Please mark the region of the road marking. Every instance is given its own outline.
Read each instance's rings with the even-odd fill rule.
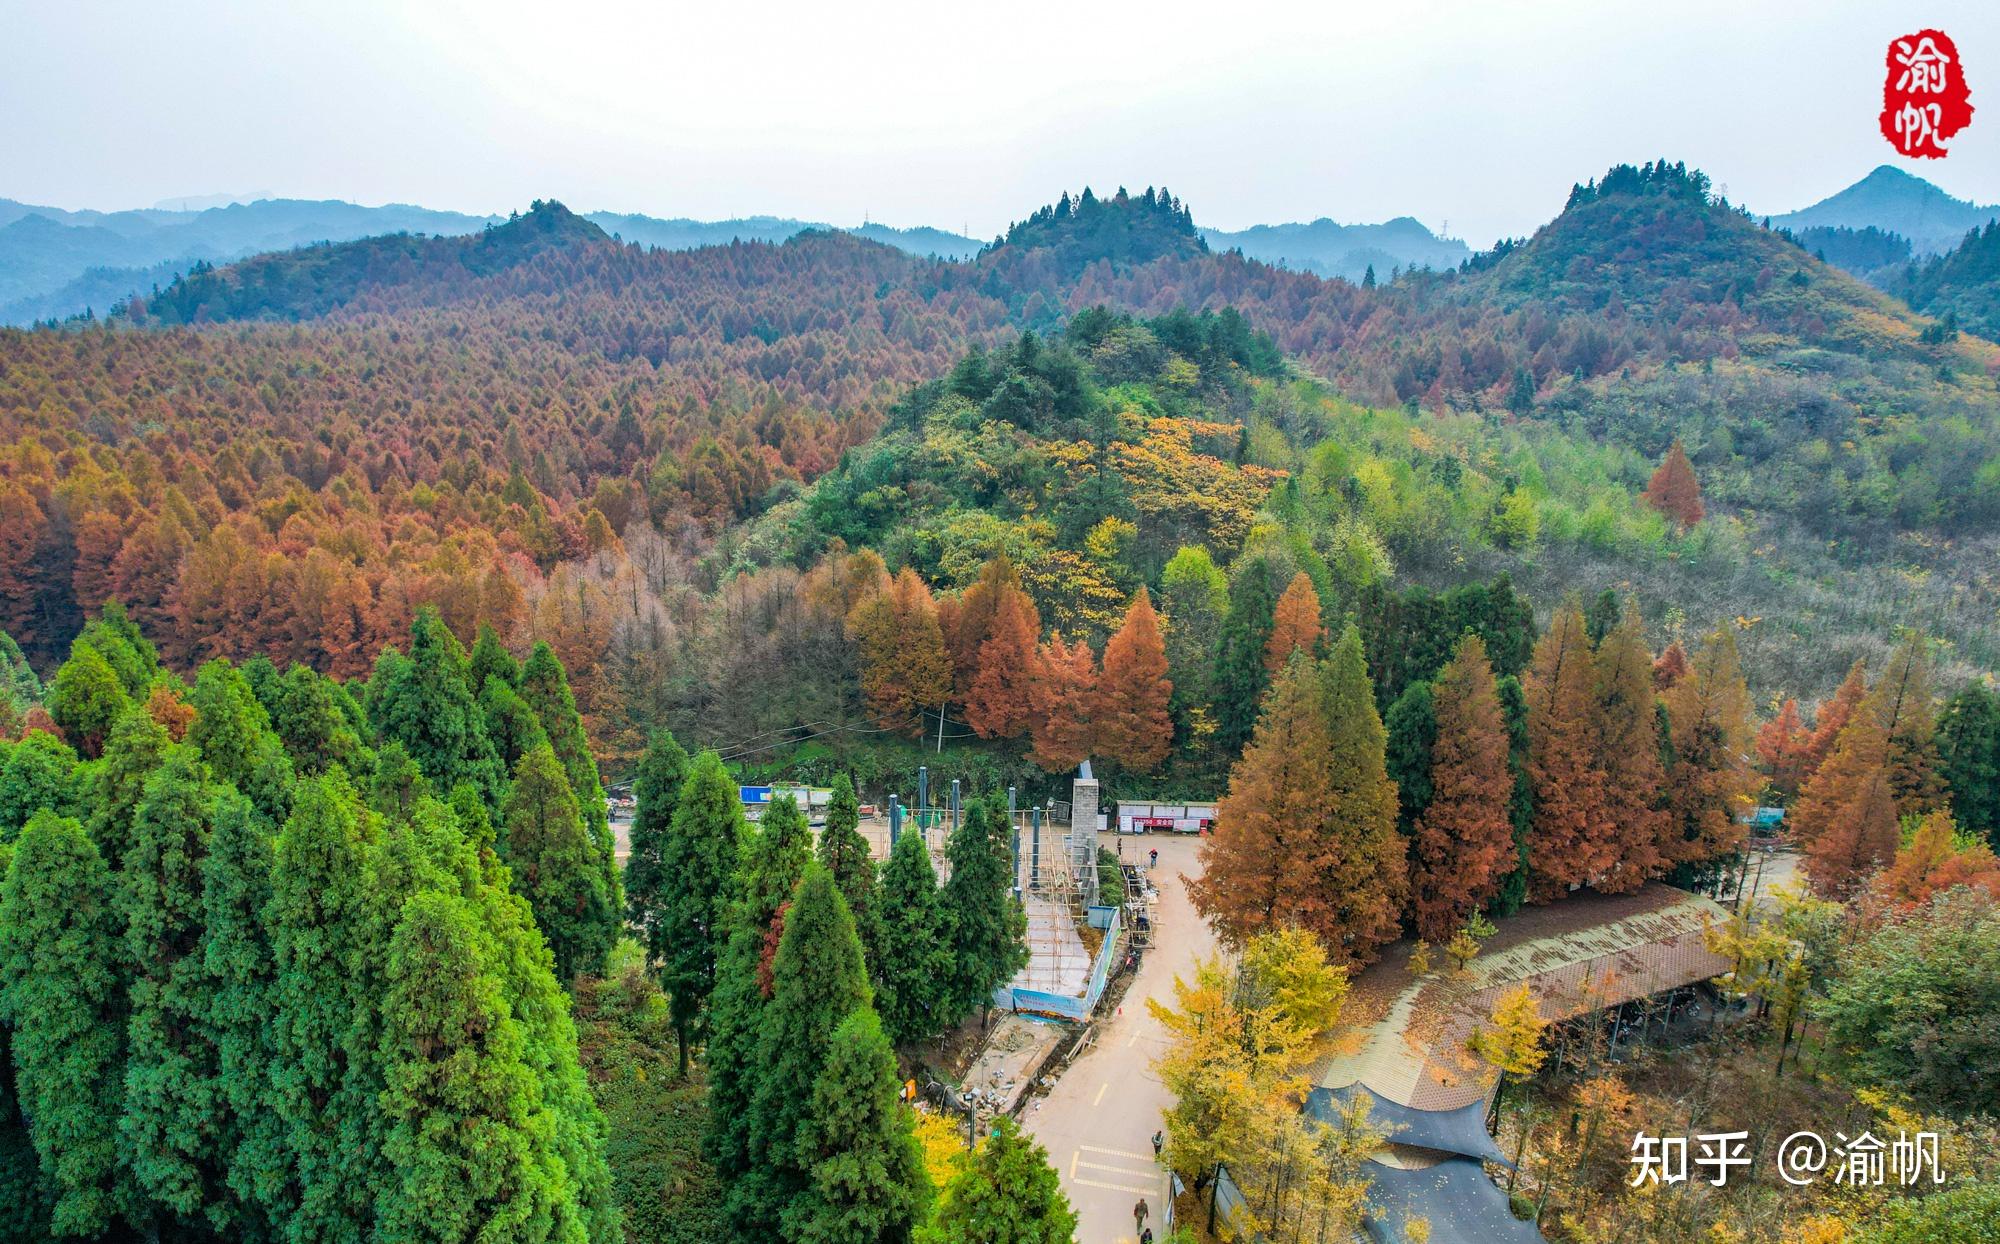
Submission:
[[[1079,1151],[1087,1151],[1095,1154],[1127,1158],[1149,1164],[1154,1163],[1156,1159],[1153,1155],[1088,1145],[1078,1145]]]
[[[1156,1195],[1160,1190],[1156,1187],[1150,1188],[1134,1187],[1079,1178],[1071,1181],[1074,1185],[1116,1191],[1123,1193],[1146,1196]]]
[[[1093,1102],[1093,1108],[1101,1105],[1109,1086],[1108,1081],[1101,1085],[1099,1090]]]
[[[1134,1170],[1128,1167],[1114,1166],[1085,1161],[1075,1164],[1084,1169],[1102,1172],[1108,1175],[1145,1180],[1155,1179],[1159,1172],[1148,1170]]]

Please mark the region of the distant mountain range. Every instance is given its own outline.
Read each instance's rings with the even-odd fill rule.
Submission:
[[[343,201],[267,199],[244,203],[232,195],[167,200],[154,208],[112,212],[73,211],[0,199],[0,324],[24,324],[78,314],[89,308],[101,315],[122,298],[163,286],[198,263],[219,264],[318,242],[341,242],[395,233],[459,237],[505,220],[398,204],[370,208]],[[1324,276],[1360,281],[1371,266],[1384,281],[1397,269],[1454,267],[1471,253],[1461,241],[1438,238],[1416,220],[1403,216],[1379,225],[1342,225],[1330,220],[1202,232],[1211,247]],[[685,250],[740,241],[782,242],[806,231],[840,228],[823,222],[767,215],[712,221],[599,211],[581,214],[611,237],[655,249]],[[841,230],[920,257],[969,260],[987,245],[978,239],[931,227],[898,228],[873,222]]]
[[[1372,267],[1380,280],[1387,280],[1395,269],[1455,267],[1472,255],[1470,249],[1460,239],[1439,237],[1415,219],[1405,216],[1375,225],[1342,225],[1324,217],[1307,224],[1260,225],[1237,231],[1202,229],[1202,237],[1217,251],[1240,250],[1248,257],[1328,277],[1339,277],[1359,283]]]
[[[2000,205],[1979,205],[1953,197],[1929,182],[1894,167],[1884,164],[1853,185],[1809,207],[1768,218],[1772,226],[1798,232],[1811,228],[1875,229],[1907,238],[1915,256],[1942,254],[1960,247],[1968,232],[2000,217]]]
[[[504,217],[472,215],[399,204],[369,207],[342,201],[271,199],[243,202],[241,196],[209,195],[167,200],[155,208],[108,212],[65,210],[0,199],[0,324],[23,324],[95,310],[100,315],[125,296],[165,286],[198,263],[222,264],[262,253],[397,233],[457,237],[503,222]],[[1806,208],[1770,217],[1771,226],[1790,230],[1807,249],[1885,289],[1900,280],[1909,262],[1952,252],[1971,230],[2000,217],[2000,206],[1971,204],[1895,167],[1882,166],[1843,191]],[[1341,224],[1329,219],[1227,230],[1201,227],[1197,234],[1213,252],[1234,251],[1275,266],[1359,283],[1371,269],[1383,282],[1399,271],[1455,268],[1473,256],[1463,240],[1439,236],[1406,215],[1378,224]],[[611,237],[655,249],[686,250],[738,241],[783,242],[805,231],[837,228],[822,222],[767,215],[712,221],[599,211],[581,214]],[[986,245],[976,238],[930,227],[899,228],[869,223],[841,230],[920,257],[969,260]]]

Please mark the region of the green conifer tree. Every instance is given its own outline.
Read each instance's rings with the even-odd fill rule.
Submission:
[[[186,1222],[227,1216],[226,1158],[215,1146],[220,1069],[204,1023],[213,1003],[203,956],[202,873],[219,797],[200,752],[189,743],[168,746],[135,811],[131,843],[119,878],[126,978],[129,982],[128,1045],[124,1112],[118,1124],[135,1180],[146,1195]]]
[[[1240,568],[1231,591],[1229,608],[1222,625],[1213,681],[1217,730],[1214,743],[1225,758],[1234,758],[1250,740],[1270,677],[1264,654],[1275,623],[1276,596],[1272,582],[1274,571],[1260,557]]]
[[[118,1120],[122,1112],[125,1047],[125,995],[117,973],[119,924],[114,878],[78,821],[44,810],[35,814],[20,834],[0,897],[0,1023],[9,1028],[15,1090],[51,1203],[51,1227],[60,1236],[94,1236],[139,1215],[138,1196],[118,1161]]]
[[[563,666],[548,643],[538,642],[520,671],[520,696],[535,712],[577,798],[587,828],[601,858],[607,889],[615,911],[622,911],[624,904],[622,881],[615,859],[615,843],[608,823],[608,809],[597,766]]]
[[[276,842],[271,899],[264,912],[275,976],[269,1055],[271,1100],[285,1132],[283,1172],[260,1184],[268,1216],[295,1240],[352,1240],[368,1238],[382,1175],[377,1164],[381,1078],[371,1019],[381,1005],[380,961],[373,923],[370,859],[381,832],[342,772],[298,782],[290,815]]]
[[[1329,955],[1338,961],[1362,964],[1372,961],[1379,947],[1395,939],[1407,890],[1406,842],[1396,833],[1397,793],[1385,770],[1386,733],[1377,711],[1357,628],[1350,622],[1321,668],[1321,691],[1332,745],[1328,771],[1333,793],[1320,830],[1326,860],[1320,872],[1326,892],[1334,896],[1334,926],[1340,929],[1340,945],[1328,945]]]
[[[810,859],[808,828],[794,801],[788,797],[772,801],[752,834],[735,907],[730,916],[729,940],[718,963],[710,1008],[706,1057],[709,1087],[709,1124],[704,1147],[724,1184],[733,1185],[753,1167],[749,1121],[753,1095],[762,1071],[757,1060],[763,1013],[768,1001],[759,976],[766,940],[782,930],[782,914]]]
[[[709,750],[695,760],[674,802],[663,853],[656,917],[645,929],[658,957],[661,984],[669,993],[669,1012],[676,1033],[681,1069],[685,1075],[690,1041],[714,991],[718,964],[727,947],[731,930],[730,921],[748,833],[737,789],[716,754]],[[656,757],[661,780],[670,777],[678,747],[668,735],[662,756]]]
[[[1041,1146],[1023,1133],[1011,1117],[998,1118],[990,1136],[980,1144],[966,1168],[944,1189],[935,1218],[917,1237],[921,1244],[1071,1244],[1078,1219],[1062,1191],[1059,1179]]]
[[[84,781],[88,794],[84,801],[87,828],[112,870],[120,869],[132,834],[133,818],[148,780],[160,764],[170,742],[168,734],[140,705],[132,705],[113,728],[98,761],[89,767]]]
[[[216,780],[236,786],[276,826],[288,816],[293,766],[271,724],[268,714],[241,671],[219,658],[206,663],[199,671],[190,701],[197,714],[189,726],[186,742],[198,747]]]
[[[64,737],[87,759],[97,758],[115,723],[132,701],[110,663],[94,646],[79,637],[72,645],[69,657],[58,670],[47,691],[45,706]]]
[[[2000,700],[1981,682],[1973,681],[1948,700],[1938,720],[1936,749],[1940,759],[1940,773],[1948,789],[1953,817],[1962,830],[1987,837],[1988,842],[2000,847]]]
[[[815,1085],[826,1065],[832,1036],[846,1017],[871,1002],[865,966],[852,918],[829,872],[810,864],[786,913],[783,932],[770,968],[771,997],[760,1018],[756,1080],[750,1114],[750,1144],[760,1160],[730,1189],[731,1220],[746,1239],[771,1239],[783,1214],[807,1189],[811,1154],[801,1145],[802,1133],[811,1119]]]
[[[589,835],[566,775],[550,746],[545,744],[521,759],[502,813],[508,864],[516,891],[526,897],[555,957],[558,979],[567,983],[579,972],[598,974],[617,935],[618,911],[607,892],[601,858]]]
[[[625,874],[627,918],[647,950],[649,963],[664,968],[675,929],[669,916],[670,898],[675,888],[667,863],[677,807],[690,774],[690,759],[670,731],[658,730],[652,733],[633,778],[635,813],[628,831],[630,848]],[[719,820],[725,803],[737,813],[738,867],[745,830],[741,822],[741,805],[725,771],[711,794],[712,808]],[[713,929],[710,944],[718,952],[727,939],[728,894],[721,894],[723,919]],[[707,976],[712,988],[713,960],[709,960]]]
[[[878,908],[880,915],[872,961],[877,1006],[885,1030],[896,1044],[907,1044],[942,1032],[950,1006],[949,986],[953,961],[933,866],[920,834],[908,831],[900,835],[881,874]]]
[[[868,841],[859,831],[859,805],[853,781],[843,772],[833,778],[824,827],[819,838],[818,859],[832,875],[852,914],[866,954],[872,952],[876,926],[876,915],[873,898],[876,887],[876,871]]]
[[[1390,707],[1384,719],[1386,733],[1385,762],[1388,774],[1397,786],[1399,798],[1399,828],[1407,837],[1431,800],[1433,791],[1431,771],[1437,725],[1431,682],[1420,680],[1410,683]]]
[[[946,843],[951,872],[940,896],[952,954],[946,1023],[954,1022],[980,1008],[990,1006],[994,990],[1013,978],[1028,961],[1025,913],[1013,890],[1011,833],[1004,805],[996,795],[970,801],[964,820]]]
[[[271,1181],[284,1177],[284,1128],[267,1089],[272,1077],[267,1041],[273,1025],[275,976],[263,917],[273,890],[274,838],[247,799],[232,791],[218,795],[207,851],[201,865],[202,928],[199,951],[204,975],[202,1033],[215,1052],[215,1152],[221,1155],[231,1198],[210,1215],[217,1230],[249,1244],[272,1237],[261,1208],[272,1200]]]
[[[369,687],[368,706],[369,719],[382,739],[400,742],[437,789],[448,790],[461,781],[471,781],[491,809],[498,807],[506,779],[468,681],[468,661],[464,650],[433,608],[424,608],[413,622],[409,657],[387,648],[378,659]]]
[[[77,814],[82,781],[77,754],[66,742],[46,732],[34,731],[0,753],[0,840],[12,840],[36,812],[46,810],[65,816]]]
[[[521,675],[520,667],[492,625],[483,622],[478,629],[469,658],[468,678],[471,689],[477,694],[483,691],[489,679],[497,678],[511,687],[519,683]]]
[[[813,1086],[809,1115],[799,1132],[799,1150],[808,1178],[805,1191],[783,1211],[784,1237],[799,1244],[854,1244],[861,1241],[908,1244],[916,1227],[927,1218],[933,1193],[908,1108],[900,1102],[896,1058],[875,1011],[864,1006],[851,1013],[834,1033],[823,1067]]]
[[[406,900],[389,946],[383,1011],[386,1021],[382,1044],[386,1157],[395,1174],[377,1206],[379,1238],[420,1244],[461,1244],[485,1240],[536,1243],[550,1239],[558,1202],[574,1195],[552,1145],[554,1127],[535,1076],[523,1058],[523,1040],[491,964],[497,953],[461,895],[424,890]]]

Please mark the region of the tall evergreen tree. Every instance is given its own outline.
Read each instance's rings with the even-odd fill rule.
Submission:
[[[1511,914],[1518,911],[1527,900],[1529,875],[1530,841],[1534,820],[1533,783],[1530,768],[1530,734],[1525,693],[1518,678],[1508,674],[1496,679],[1496,696],[1500,704],[1508,740],[1508,768],[1513,782],[1508,808],[1513,843],[1509,867],[1504,869],[1494,906],[1500,914]]]
[[[1318,877],[1333,897],[1333,919],[1339,938],[1326,941],[1330,959],[1357,966],[1373,961],[1380,947],[1395,939],[1408,888],[1406,845],[1396,829],[1397,793],[1385,770],[1386,733],[1377,709],[1357,628],[1350,622],[1319,669],[1329,745],[1329,777],[1333,797],[1318,819],[1330,858]]]
[[[917,1236],[921,1244],[1071,1244],[1078,1221],[1061,1189],[1059,1178],[1040,1145],[1022,1133],[1014,1120],[1003,1116],[995,1122],[992,1134],[977,1148],[965,1170],[944,1189],[935,1218]]]
[[[14,838],[36,812],[47,810],[64,816],[77,815],[84,782],[75,751],[59,737],[40,731],[32,731],[15,744],[0,749],[0,841]]]
[[[1384,718],[1386,770],[1397,787],[1399,799],[1399,828],[1406,836],[1413,834],[1418,818],[1429,805],[1434,792],[1431,769],[1438,728],[1432,683],[1420,680],[1409,684],[1391,705]]]
[[[1013,892],[1011,832],[1004,803],[990,796],[970,801],[962,824],[950,836],[946,849],[951,871],[940,896],[952,953],[949,1018],[953,1021],[989,1004],[995,989],[1013,978],[1027,962],[1025,911]]]
[[[118,1124],[131,1169],[142,1191],[184,1221],[227,1217],[226,1158],[216,1147],[220,1067],[204,1021],[212,1008],[210,981],[202,955],[203,911],[201,876],[219,796],[200,753],[190,744],[171,745],[145,786],[119,881],[129,999],[125,1109]]]
[[[356,1158],[378,1152],[377,1102],[383,1085],[369,1017],[381,1005],[380,963],[372,929],[368,862],[380,829],[339,770],[299,782],[292,811],[276,842],[272,894],[265,915],[275,973],[269,1050],[272,1100],[286,1135],[283,1172],[261,1182],[270,1220],[282,1225],[288,1241],[366,1239],[381,1175],[376,1163]]]
[[[461,781],[471,781],[490,808],[498,808],[505,778],[468,680],[466,653],[433,607],[419,610],[411,629],[411,650],[407,657],[387,648],[379,657],[368,688],[368,718],[382,739],[400,742],[437,789],[447,791]]]
[[[269,716],[241,671],[219,658],[206,663],[199,672],[190,702],[197,713],[188,731],[187,742],[199,748],[203,758],[218,781],[234,785],[274,824],[281,824],[288,813],[293,767],[270,723]]]
[[[899,836],[881,873],[878,904],[879,918],[870,958],[877,1008],[884,1028],[893,1042],[903,1044],[934,1036],[943,1029],[950,1005],[948,988],[951,974],[952,957],[933,867],[920,833],[906,832]]]
[[[133,819],[147,781],[160,764],[170,742],[166,730],[136,705],[121,716],[106,743],[101,758],[87,770],[86,825],[108,866],[119,870],[132,835]]]
[[[714,989],[717,966],[730,938],[730,919],[748,834],[737,789],[714,751],[704,751],[695,761],[679,791],[663,850],[657,924],[645,926],[650,940],[657,946],[662,986],[667,990],[684,1072],[689,1041]],[[673,744],[665,756],[652,758],[661,778],[671,767]]]
[[[1960,829],[1983,836],[1991,843],[2000,847],[2000,700],[1981,681],[1969,683],[1948,701],[1939,719],[1936,747],[1940,757],[1939,771],[1949,791],[1952,814]]]
[[[1169,620],[1166,641],[1170,677],[1175,689],[1174,708],[1177,720],[1186,728],[1196,709],[1206,714],[1213,699],[1212,680],[1223,622],[1230,605],[1227,580],[1204,545],[1182,546],[1167,563],[1162,573],[1161,607]]]
[[[511,687],[516,686],[521,679],[521,668],[507,648],[496,629],[490,624],[482,623],[479,627],[468,660],[468,682],[475,695],[481,693],[490,678],[497,678]]]
[[[874,901],[877,879],[870,845],[859,829],[859,804],[852,780],[846,773],[834,776],[825,819],[818,846],[818,859],[831,875],[848,904],[865,952],[871,951],[875,938],[877,914]]]
[[[758,1072],[751,1101],[750,1132],[752,1149],[761,1159],[730,1191],[731,1218],[744,1238],[771,1239],[786,1208],[797,1202],[809,1187],[810,1167],[817,1154],[808,1144],[807,1129],[813,1118],[814,1088],[827,1064],[833,1035],[847,1017],[871,1002],[860,943],[844,901],[827,870],[810,864],[786,913],[783,933],[770,969],[772,993],[759,1021]]]
[[[0,892],[0,1022],[9,1028],[15,1090],[51,1202],[51,1225],[59,1236],[94,1236],[109,1230],[119,1218],[139,1221],[139,1200],[119,1162],[117,1136],[124,1095],[125,997],[117,971],[119,926],[113,877],[78,821],[42,810],[23,828]]]
[[[522,758],[536,747],[549,742],[548,735],[535,711],[521,696],[514,683],[498,678],[488,678],[478,696],[483,723],[499,762],[509,774]]]
[[[1628,601],[1620,620],[1601,637],[1594,655],[1597,767],[1605,775],[1607,866],[1591,883],[1605,893],[1629,893],[1663,870],[1668,823],[1656,703],[1652,679],[1652,656],[1647,650],[1637,606]]]
[[[113,668],[101,653],[85,639],[79,638],[72,644],[70,656],[58,670],[47,691],[45,707],[65,738],[87,759],[96,759],[118,718],[132,702]]]
[[[272,1237],[261,1208],[274,1199],[268,1183],[285,1173],[283,1127],[267,1089],[272,1079],[269,1040],[275,1018],[275,979],[264,915],[273,892],[274,838],[263,820],[241,794],[225,792],[217,798],[207,852],[201,863],[201,929],[199,953],[204,980],[201,1032],[214,1051],[216,1152],[223,1156],[223,1176],[231,1193],[220,1214],[210,1211],[217,1229],[250,1244]]]
[[[1523,686],[1529,706],[1530,772],[1533,782],[1535,817],[1530,842],[1530,897],[1537,902],[1548,902],[1608,871],[1610,864],[1607,800],[1604,775],[1597,754],[1593,661],[1581,613],[1573,600],[1560,607],[1538,643]]]
[[[545,744],[521,759],[502,812],[507,861],[516,891],[527,899],[555,958],[558,979],[567,983],[578,973],[599,973],[617,934],[618,911],[606,889],[601,857],[590,837],[563,768],[549,745]]]
[[[709,1124],[704,1147],[724,1184],[732,1184],[753,1167],[749,1122],[752,1097],[761,1072],[757,1061],[762,1015],[768,999],[759,980],[759,970],[765,941],[775,931],[781,933],[783,912],[810,859],[809,828],[793,799],[783,796],[770,804],[752,834],[737,898],[729,920],[729,938],[716,969],[715,987],[711,1000],[706,1064],[709,1084]]]
[[[548,643],[538,642],[521,669],[520,696],[533,708],[578,800],[588,831],[599,852],[614,910],[623,910],[622,880],[615,861],[615,843],[608,823],[608,809],[596,763],[563,666]]]
[[[1216,720],[1215,743],[1225,757],[1233,757],[1251,741],[1270,676],[1264,661],[1264,652],[1275,624],[1275,595],[1271,580],[1272,570],[1263,558],[1248,561],[1237,573],[1215,655],[1215,670],[1213,679]]]
[[[672,932],[667,912],[673,883],[666,866],[674,814],[689,772],[689,756],[669,730],[655,730],[649,738],[647,749],[641,756],[633,778],[634,816],[628,831],[630,849],[624,879],[627,906],[626,917],[648,952],[648,962],[658,966],[666,959],[666,943]]]
[[[1416,822],[1411,851],[1412,903],[1419,935],[1441,945],[1499,890],[1500,881],[1513,865],[1512,827],[1509,814],[1514,778],[1508,768],[1508,735],[1485,646],[1475,634],[1462,638],[1451,662],[1440,671],[1435,684],[1436,740],[1431,752],[1429,779],[1433,794]]]
[[[915,1228],[927,1218],[933,1193],[908,1108],[900,1102],[896,1059],[876,1013],[864,1006],[851,1013],[834,1033],[821,1070],[813,1085],[809,1114],[799,1130],[799,1156],[808,1176],[805,1191],[783,1211],[784,1238],[802,1244],[909,1244]]]
[[[522,1058],[523,1040],[489,964],[495,953],[462,896],[422,891],[407,900],[388,949],[383,1037],[385,1156],[395,1173],[378,1206],[380,1238],[441,1244],[503,1239],[531,1244],[549,1239],[557,1202],[572,1194],[564,1169],[551,1151],[552,1126],[537,1080]]]

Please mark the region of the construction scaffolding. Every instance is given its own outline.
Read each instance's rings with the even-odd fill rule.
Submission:
[[[1014,788],[1007,791],[1014,887],[1025,912],[1029,962],[995,1001],[1001,1005],[1080,1018],[1094,1005],[1128,924],[1123,912],[1127,886],[1116,861],[1099,858],[1095,780],[1080,776],[1070,802],[1020,808]],[[914,799],[891,794],[884,815],[863,826],[877,858],[885,858],[903,833],[920,835],[941,885],[950,879],[949,841],[964,817],[964,795],[958,780],[934,788],[927,766],[919,769]]]

